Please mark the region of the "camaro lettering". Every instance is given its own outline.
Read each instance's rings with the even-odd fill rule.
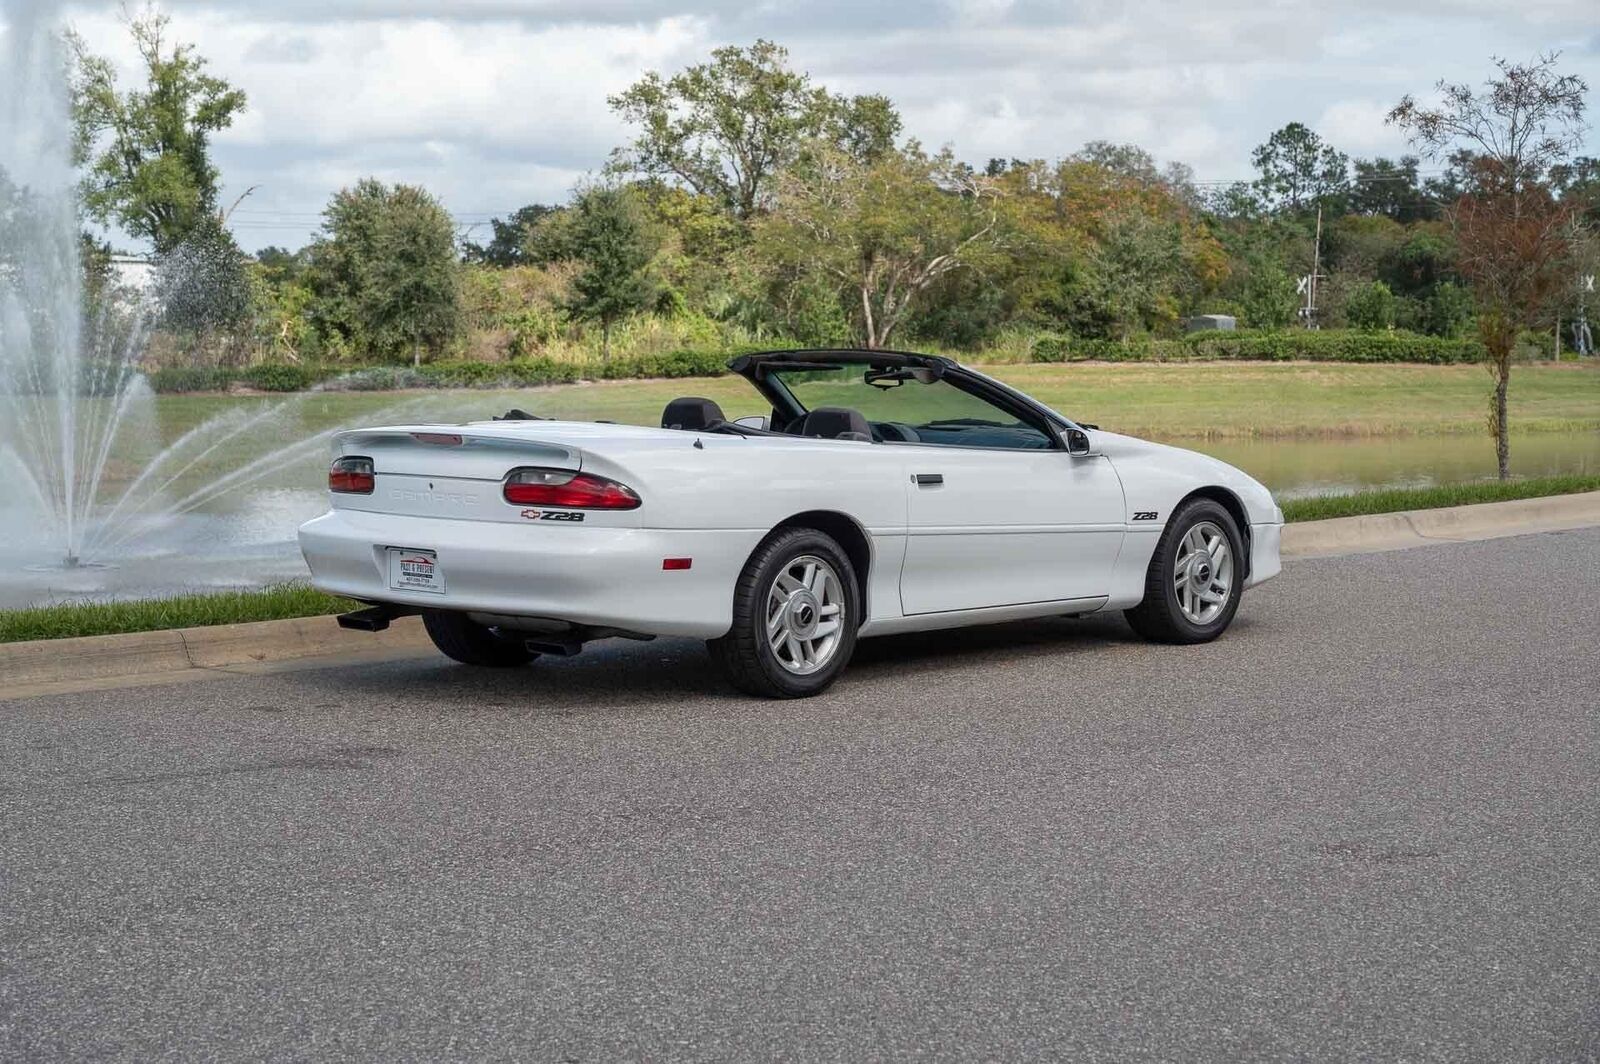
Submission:
[[[401,489],[391,489],[391,500],[399,502],[443,504],[470,507],[478,505],[479,497],[473,494]]]
[[[534,509],[526,509],[521,512],[521,516],[528,520],[566,522],[581,522],[585,520],[585,514],[581,512],[565,511],[542,511]]]
[[[1158,519],[1158,513],[1153,511],[1135,512],[1132,516],[1132,521],[1138,522],[1145,521],[1154,521]]]

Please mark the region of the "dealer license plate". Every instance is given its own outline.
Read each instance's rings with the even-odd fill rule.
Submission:
[[[435,551],[392,547],[387,549],[389,586],[396,590],[433,593],[445,593],[445,579]]]

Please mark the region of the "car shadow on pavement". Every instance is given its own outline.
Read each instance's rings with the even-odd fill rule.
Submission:
[[[307,691],[308,701],[326,696],[376,706],[423,700],[437,711],[536,710],[542,715],[560,715],[643,707],[658,709],[666,698],[722,698],[751,701],[724,683],[699,640],[663,639],[645,643],[616,640],[599,643],[574,658],[541,658],[530,666],[500,670],[468,667],[432,655],[385,663],[300,671],[284,678]],[[891,678],[910,671],[927,683],[928,674],[978,666],[997,667],[1026,658],[1093,651],[1139,641],[1119,615],[1084,619],[1054,618],[867,639],[860,642],[841,683]]]

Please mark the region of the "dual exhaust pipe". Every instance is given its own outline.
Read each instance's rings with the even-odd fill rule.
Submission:
[[[568,638],[560,638],[553,634],[541,634],[527,638],[524,642],[529,651],[537,654],[561,657],[573,657],[580,653],[588,642],[604,638],[624,638],[642,641],[654,640],[653,635],[611,628],[588,628],[573,626],[563,634]],[[422,613],[420,608],[379,603],[362,609],[339,615],[335,618],[340,628],[375,633],[388,629],[393,620]]]

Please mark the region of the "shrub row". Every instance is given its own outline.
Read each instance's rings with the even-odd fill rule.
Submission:
[[[1049,336],[1040,337],[1032,344],[1031,361],[1046,363],[1096,360],[1113,362],[1221,360],[1282,361],[1296,360],[1359,363],[1463,364],[1482,361],[1485,351],[1476,339],[1453,339],[1403,332],[1368,333],[1339,331],[1237,332],[1202,331],[1176,339],[1088,340]]]
[[[326,379],[333,372],[324,367],[282,363],[265,363],[245,368],[168,366],[152,372],[146,376],[152,388],[161,393],[212,391],[226,390],[236,384],[271,392],[292,392],[305,390]]]
[[[566,361],[537,356],[496,363],[451,359],[412,367],[378,366],[343,372],[325,366],[271,363],[240,369],[205,367],[167,367],[149,374],[150,385],[158,392],[221,391],[237,384],[271,392],[293,392],[321,384],[331,389],[369,391],[421,388],[533,387],[589,380],[706,377],[724,375],[727,361],[758,346],[717,350],[682,350],[588,362]],[[1028,357],[1037,364],[1095,360],[1116,362],[1227,360],[1453,364],[1482,361],[1483,351],[1477,340],[1455,340],[1409,333],[1307,332],[1267,332],[1196,332],[1179,339],[1089,340],[1044,335],[1033,340]]]
[[[299,391],[320,383],[332,390],[373,391],[412,388],[467,388],[528,387],[591,380],[700,377],[725,375],[727,362],[738,354],[761,349],[753,347],[720,350],[684,350],[587,362],[563,361],[541,356],[496,363],[462,360],[445,360],[414,367],[378,366],[342,372],[319,366],[271,363],[240,369],[208,367],[167,367],[148,374],[151,385],[158,392],[222,391],[237,384],[272,392]]]

